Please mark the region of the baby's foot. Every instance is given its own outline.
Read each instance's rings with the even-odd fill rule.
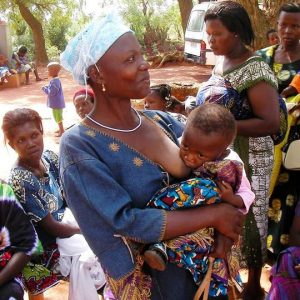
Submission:
[[[37,83],[38,81],[42,81],[43,79],[39,77],[36,78]]]
[[[167,257],[166,253],[162,253],[159,249],[154,247],[150,247],[149,249],[145,251],[143,255],[145,261],[151,268],[156,269],[161,271],[165,270],[167,262]]]

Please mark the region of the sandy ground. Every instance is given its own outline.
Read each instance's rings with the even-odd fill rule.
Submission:
[[[42,91],[41,87],[48,84],[48,81],[46,68],[39,68],[40,76],[45,79],[40,82],[35,82],[33,74],[30,75],[31,84],[22,86],[18,88],[6,88],[0,91],[0,122],[2,125],[2,120],[5,113],[10,110],[21,107],[27,107],[36,110],[42,116],[45,134],[44,137],[45,149],[49,149],[58,153],[59,149],[59,138],[54,137],[54,131],[57,130],[57,126],[52,117],[51,109],[46,107],[46,96]],[[168,83],[199,83],[206,80],[211,73],[211,69],[206,68],[186,63],[181,64],[169,63],[163,68],[150,70],[151,84]],[[79,121],[79,117],[76,115],[72,100],[74,93],[83,87],[76,84],[69,72],[62,70],[60,76],[64,92],[66,107],[64,110],[64,125],[66,128]],[[15,153],[9,146],[5,146],[4,143],[0,142],[0,178],[5,179],[16,157]],[[44,293],[44,299],[49,300],[64,300],[68,298],[68,283],[63,282]],[[269,274],[269,269],[263,269],[262,285],[268,292],[270,284],[268,280]],[[247,272],[243,271],[241,273],[244,282],[247,280]],[[3,141],[3,134],[0,130],[0,141]],[[25,300],[29,299],[26,294]]]

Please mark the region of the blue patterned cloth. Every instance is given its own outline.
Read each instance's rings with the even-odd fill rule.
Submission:
[[[109,13],[104,20],[95,19],[73,38],[68,44],[64,52],[60,56],[61,65],[67,70],[72,72],[74,80],[79,84],[86,85],[88,76],[87,71],[89,66],[96,64],[98,60],[102,57],[115,41],[127,32],[134,33],[130,28],[123,24],[114,13]]]

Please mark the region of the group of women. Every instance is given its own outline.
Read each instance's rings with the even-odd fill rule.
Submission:
[[[215,246],[223,258],[241,233],[243,237],[241,260],[244,267],[249,269],[248,283],[241,296],[244,300],[263,299],[264,293],[260,286],[261,269],[267,258],[267,226],[269,191],[274,159],[274,143],[282,140],[286,131],[284,109],[280,110],[280,99],[277,90],[279,80],[279,91],[289,84],[297,70],[296,65],[300,60],[300,4],[286,4],[280,10],[278,28],[281,44],[265,51],[274,58],[268,61],[249,50],[254,38],[251,22],[244,8],[233,1],[219,1],[206,12],[205,19],[210,46],[214,54],[221,56],[208,83],[212,95],[203,92],[204,102],[216,102],[230,109],[236,120],[238,134],[232,146],[242,159],[256,199],[244,221],[238,209],[226,203],[222,203],[186,210],[168,211],[145,207],[153,195],[162,188],[177,181],[165,171],[170,162],[178,163],[179,155],[178,141],[185,126],[165,111],[136,111],[131,105],[130,99],[142,99],[150,94],[149,64],[143,59],[141,48],[131,29],[123,24],[114,14],[110,14],[103,20],[95,20],[71,40],[61,56],[61,65],[72,73],[75,81],[83,85],[89,84],[94,93],[86,92],[74,96],[74,103],[82,112],[81,95],[92,96],[94,104],[90,113],[81,113],[82,122],[66,131],[61,140],[59,160],[55,153],[43,150],[43,129],[41,120],[37,113],[29,109],[18,109],[5,115],[2,127],[7,142],[19,155],[9,177],[9,182],[23,207],[34,225],[45,250],[52,254],[56,252],[55,243],[57,237],[69,237],[82,233],[91,249],[101,263],[107,282],[106,289],[109,299],[139,299],[144,300],[193,299],[197,289],[192,276],[185,270],[168,263],[163,273],[145,265],[142,253],[144,245],[157,242],[193,232],[206,227],[212,227],[219,232]],[[79,225],[72,225],[62,222],[67,205],[70,209]],[[282,73],[289,69],[290,79],[282,81]],[[20,251],[30,256],[34,245]],[[299,246],[297,237],[291,246]],[[171,96],[166,89],[165,101]],[[19,271],[24,267],[24,262],[18,265]],[[163,92],[156,88],[152,92]],[[0,292],[2,282],[0,273]]]

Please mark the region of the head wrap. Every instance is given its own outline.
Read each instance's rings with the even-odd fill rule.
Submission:
[[[73,102],[75,106],[75,100],[78,95],[87,95],[85,96],[89,95],[93,100],[95,97],[93,91],[90,89],[82,89],[78,91],[74,94],[73,98]]]
[[[119,38],[124,34],[128,32],[134,33],[131,29],[122,23],[114,12],[108,14],[104,20],[95,19],[84,29],[73,38],[68,44],[64,52],[60,54],[61,65],[67,70],[72,71],[74,80],[79,84],[86,86],[88,74],[87,76],[88,67],[97,63],[97,62],[115,42]]]

